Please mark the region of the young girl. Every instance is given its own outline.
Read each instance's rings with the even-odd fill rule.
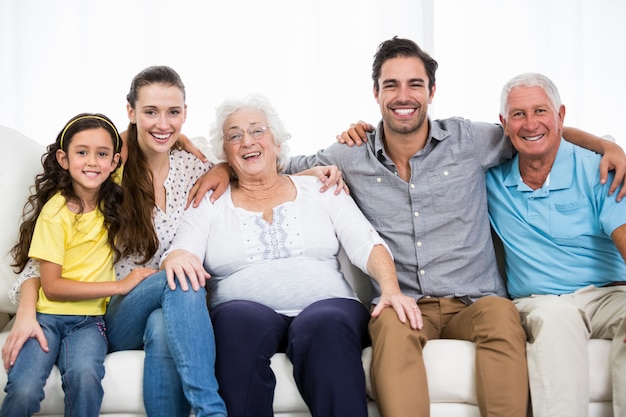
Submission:
[[[44,394],[43,388],[54,364],[60,369],[65,397],[65,416],[98,416],[103,395],[101,381],[104,375],[104,359],[108,349],[103,316],[110,296],[128,293],[146,277],[156,271],[149,268],[135,268],[124,280],[116,281],[113,263],[120,255],[114,240],[124,220],[117,210],[122,202],[122,190],[111,177],[119,165],[121,141],[118,131],[106,116],[99,114],[78,114],[66,124],[43,158],[44,171],[35,178],[35,191],[28,200],[17,243],[12,250],[15,267],[21,272],[30,257],[39,260],[41,284],[36,305],[37,319],[48,342],[48,352],[42,350],[36,339],[29,339],[10,368],[0,416],[30,416],[39,411]]]

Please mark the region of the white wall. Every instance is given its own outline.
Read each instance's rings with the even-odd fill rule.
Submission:
[[[525,72],[543,72],[556,83],[566,110],[565,125],[581,128],[599,135],[611,134],[626,149],[626,125],[622,120],[623,99],[626,95],[626,0],[483,0],[473,1],[451,0],[435,0],[434,47],[433,54],[440,64],[437,81],[438,89],[431,114],[437,117],[462,116],[476,120],[498,122],[500,91],[504,83],[517,74]]]
[[[359,118],[376,123],[380,114],[372,95],[371,62],[378,43],[395,35],[412,38],[439,60],[438,88],[431,114],[436,117],[459,115],[478,120],[497,121],[500,86],[516,73],[532,70],[547,73],[559,86],[568,111],[565,123],[599,134],[613,134],[626,148],[626,128],[620,119],[621,99],[626,94],[626,1],[620,0],[386,0],[245,0],[223,1],[189,0],[111,0],[104,2],[77,0],[0,0],[0,123],[19,130],[43,144],[51,143],[64,123],[75,113],[95,110],[109,115],[122,130],[127,124],[124,99],[133,76],[147,65],[168,64],[180,73],[187,87],[188,120],[183,131],[191,136],[206,135],[215,108],[224,98],[258,92],[268,95],[294,135],[290,145],[293,153],[310,153],[333,142],[335,135]]]
[[[310,153],[333,142],[336,134],[357,119],[376,120],[379,113],[372,96],[370,73],[372,56],[379,42],[396,34],[422,42],[422,1],[390,1],[272,0],[263,2],[252,0],[226,1],[178,0],[174,2],[158,0],[111,0],[104,2],[77,0],[0,0],[0,123],[17,129],[44,144],[51,143],[65,122],[74,114],[85,111],[98,111],[109,115],[122,130],[127,126],[125,99],[132,77],[146,66],[158,64],[170,65],[179,72],[187,88],[188,119],[183,131],[191,136],[206,135],[215,107],[226,98],[255,92],[266,94],[281,114],[293,136],[290,146],[293,152]]]

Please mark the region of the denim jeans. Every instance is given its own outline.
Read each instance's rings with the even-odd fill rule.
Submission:
[[[165,272],[161,271],[147,278],[126,296],[116,296],[111,299],[105,316],[110,351],[145,349],[146,355],[144,366],[144,404],[149,417],[189,416],[189,404],[197,417],[226,417],[226,408],[219,394],[215,371],[215,341],[206,303],[206,292],[204,288],[198,291],[182,291],[179,285],[173,292],[167,285]]]
[[[31,416],[40,409],[40,403],[44,397],[44,386],[54,365],[58,366],[62,379],[62,385],[65,395],[65,417],[98,417],[104,392],[100,383],[104,375],[104,359],[107,352],[107,342],[103,317],[95,316],[53,315],[37,313],[37,319],[48,342],[49,352],[44,352],[36,339],[31,338],[27,340],[8,374],[8,381],[5,389],[6,395],[0,411],[0,416],[5,417]]]

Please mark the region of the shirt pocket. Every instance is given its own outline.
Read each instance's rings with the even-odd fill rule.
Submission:
[[[434,209],[440,212],[444,212],[461,209],[468,192],[467,176],[461,164],[450,164],[430,171],[427,173]]]
[[[596,222],[588,200],[584,198],[580,198],[572,202],[552,203],[550,213],[550,224],[551,236],[556,239],[573,239],[580,236],[594,233],[594,225]]]

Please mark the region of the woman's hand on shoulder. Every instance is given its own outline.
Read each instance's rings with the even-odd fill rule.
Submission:
[[[176,279],[177,279],[183,291],[188,291],[190,284],[194,291],[198,291],[202,287],[206,286],[206,280],[210,278],[210,274],[205,270],[201,260],[193,254],[185,250],[177,249],[169,253],[162,263],[162,267],[166,272],[168,285],[171,290],[176,290]]]
[[[219,163],[214,166],[207,172],[199,178],[191,189],[188,196],[186,207],[187,208],[193,203],[193,207],[198,207],[198,206],[208,191],[213,190],[210,200],[213,204],[226,190],[230,182],[232,170],[227,163]]]
[[[321,166],[313,167],[296,174],[297,175],[316,176],[323,184],[319,191],[321,192],[325,192],[335,185],[337,186],[334,193],[336,196],[343,190],[346,194],[350,194],[349,188],[345,182],[341,171],[336,165],[329,165],[327,166]]]

